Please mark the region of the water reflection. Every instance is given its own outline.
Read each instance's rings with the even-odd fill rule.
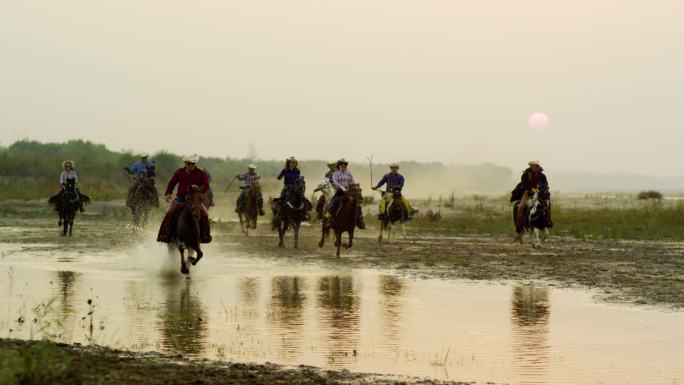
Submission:
[[[190,280],[181,281],[166,282],[162,287],[168,293],[161,314],[161,322],[162,346],[164,352],[193,356],[197,356],[205,350],[207,335],[207,319],[206,312],[197,295],[192,292],[192,284]]]
[[[381,343],[388,347],[392,352],[397,353],[399,349],[399,344],[402,321],[402,307],[406,290],[405,279],[391,275],[383,275],[378,278],[382,322],[381,337]]]
[[[75,306],[74,291],[79,275],[77,273],[70,271],[56,271],[59,293],[58,323],[61,327],[61,335],[58,336],[64,341],[71,342],[73,338],[74,327],[75,323]]]
[[[305,288],[305,279],[298,277],[277,276],[272,278],[271,285],[271,301],[270,305],[271,313],[269,319],[277,326],[276,330],[278,338],[281,344],[280,353],[283,357],[294,358],[303,353],[302,332],[302,328],[305,322],[304,317],[304,304],[306,297],[303,291]]]
[[[360,299],[353,286],[353,278],[349,276],[324,276],[319,279],[318,286],[318,309],[320,313],[321,322],[326,323],[328,352],[326,356],[330,365],[336,367],[345,365],[355,361],[356,352],[359,342],[359,315]]]
[[[512,296],[511,322],[513,330],[513,339],[512,344],[514,373],[516,378],[516,384],[546,384],[545,378],[549,363],[549,345],[548,341],[550,308],[549,301],[549,289],[530,286],[514,286]]]
[[[260,280],[256,277],[241,277],[238,284],[240,296],[240,303],[243,305],[242,316],[248,319],[255,319],[259,313],[259,308],[258,304],[260,287]]]

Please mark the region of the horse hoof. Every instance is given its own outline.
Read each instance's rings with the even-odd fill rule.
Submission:
[[[197,260],[195,257],[188,257],[188,262],[190,262],[190,264],[194,266],[195,264],[196,266]]]
[[[319,242],[318,245],[319,248],[322,248],[324,244],[322,243],[324,242]]]

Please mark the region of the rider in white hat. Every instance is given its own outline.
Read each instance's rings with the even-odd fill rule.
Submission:
[[[404,186],[404,177],[399,172],[399,164],[393,163],[389,165],[391,171],[383,176],[383,178],[371,189],[377,190],[386,184],[386,190],[382,193],[382,197],[380,201],[380,213],[379,217],[382,221],[385,215],[387,206],[392,199],[393,192],[397,190],[401,191]],[[402,195],[401,199],[408,213],[408,219],[411,219],[414,213],[409,201]]]
[[[236,178],[241,181],[244,181],[244,184],[239,188],[242,190],[240,193],[236,203],[236,207],[235,211],[239,212],[242,205],[245,199],[247,191],[251,188],[253,184],[258,184],[260,180],[260,175],[256,171],[257,165],[252,163],[248,165],[247,171],[241,174],[236,175]],[[263,198],[260,188],[257,193],[257,206],[259,211],[259,215],[263,216],[265,213],[263,209]]]

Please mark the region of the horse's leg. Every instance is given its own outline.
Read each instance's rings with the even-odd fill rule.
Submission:
[[[279,238],[279,242],[278,246],[281,247],[285,247],[284,243],[285,227],[286,226],[285,221],[281,220],[279,220],[278,226]]]
[[[378,240],[381,244],[383,237],[383,231],[385,227],[385,225],[384,221],[381,221],[380,224],[380,234],[378,238]]]
[[[545,242],[549,234],[549,231],[547,227],[545,227],[542,233],[542,243]]]
[[[348,248],[351,248],[353,245],[354,232],[355,230],[353,226],[350,231],[348,233],[349,237],[349,241]]]
[[[406,231],[405,224],[402,220],[401,227],[402,225],[402,230],[403,236],[405,239],[407,235]]]
[[[69,230],[68,235],[71,236],[72,236],[73,232],[73,228],[75,216],[76,215],[75,212],[71,214],[69,218]]]
[[[342,232],[336,230],[335,233],[336,238],[335,245],[337,249],[336,252],[336,256],[339,257],[340,257],[341,240],[342,236]]]
[[[538,242],[539,244],[539,230],[537,227],[533,227],[531,234],[533,248],[535,248],[539,247]]]
[[[298,223],[294,223],[292,227],[293,228],[294,236],[294,248],[297,249],[298,249],[299,231],[299,225]]]
[[[391,220],[388,220],[387,227],[387,237],[388,243],[391,243],[391,237],[393,224],[392,224]]]
[[[326,236],[327,230],[326,231],[325,219],[322,219],[321,234],[321,238],[318,245],[320,249],[321,248],[325,245],[324,244]]]
[[[182,274],[188,274],[189,270],[186,264],[184,252],[185,246],[183,242],[182,241],[178,243],[178,248],[180,253],[181,271]]]
[[[245,227],[243,221],[242,213],[238,209],[238,215],[241,228],[241,232],[244,234],[246,234]]]
[[[61,221],[63,229],[62,234],[62,236],[66,236],[67,235],[69,223],[68,214],[65,214]]]

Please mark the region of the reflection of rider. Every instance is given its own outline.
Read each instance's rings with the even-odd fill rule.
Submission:
[[[238,214],[240,209],[245,199],[247,191],[249,190],[253,182],[256,182],[260,180],[260,175],[256,171],[257,166],[254,164],[249,164],[247,172],[237,175],[236,178],[241,181],[244,181],[244,185],[240,186],[241,191],[238,197],[235,210]],[[263,209],[263,197],[261,191],[257,191],[257,206],[259,211],[259,215],[263,216],[265,213]]]
[[[174,240],[176,219],[177,215],[184,206],[186,202],[186,197],[191,186],[195,185],[199,187],[202,193],[206,193],[209,188],[209,183],[207,175],[204,171],[196,167],[197,156],[189,156],[184,159],[185,166],[176,170],[169,181],[165,194],[167,202],[171,202],[160,227],[158,235],[157,241],[167,243]],[[208,213],[204,207],[200,206],[201,215],[200,222],[200,242],[207,243],[211,241]],[[173,191],[177,184],[178,186],[176,197],[172,202],[171,200]]]
[[[149,178],[152,183],[154,191],[154,195],[158,197],[156,189],[154,186],[154,177],[156,176],[155,169],[156,167],[153,161],[148,160],[148,153],[140,153],[140,160],[135,162],[130,168],[124,167],[128,174],[132,175],[134,179],[130,186],[126,202],[126,207],[131,207],[134,195],[141,182],[145,178]]]
[[[523,173],[521,177],[521,181],[512,192],[511,202],[512,201],[520,200],[517,215],[518,221],[517,225],[521,226],[524,212],[529,197],[533,190],[548,190],[549,188],[547,177],[545,175],[539,161],[530,161],[528,164],[529,166]],[[551,220],[551,208],[550,205],[547,209],[547,227],[552,227],[553,223]]]
[[[331,219],[333,215],[336,215],[340,201],[345,196],[348,189],[351,184],[355,184],[356,182],[351,172],[347,170],[348,162],[344,159],[340,159],[337,163],[338,170],[333,174],[333,185],[336,189],[336,192],[332,199],[325,216],[326,219]],[[357,225],[360,229],[366,229],[360,204],[361,203],[359,198],[356,203]]]
[[[385,174],[381,180],[371,189],[376,190],[386,184],[386,191],[382,193],[382,197],[380,201],[380,212],[379,219],[384,219],[386,209],[393,197],[393,192],[395,189],[402,190],[404,186],[404,177],[398,173],[399,167],[397,163],[390,164],[390,173]],[[407,211],[410,220],[412,218],[414,211],[410,204],[410,202],[402,195],[401,199]]]
[[[59,203],[61,202],[61,198],[67,189],[73,188],[77,195],[76,196],[79,202],[79,211],[84,212],[83,202],[91,199],[77,189],[75,186],[78,181],[78,176],[75,170],[75,163],[71,160],[67,160],[62,163],[63,170],[60,175],[60,183],[61,187],[60,191],[49,199],[49,202],[55,205],[55,207],[59,212]]]
[[[284,200],[286,191],[293,186],[295,182],[300,175],[300,171],[298,167],[298,162],[293,155],[285,161],[285,167],[276,178],[279,180],[284,178],[284,185],[279,198],[280,202]]]

